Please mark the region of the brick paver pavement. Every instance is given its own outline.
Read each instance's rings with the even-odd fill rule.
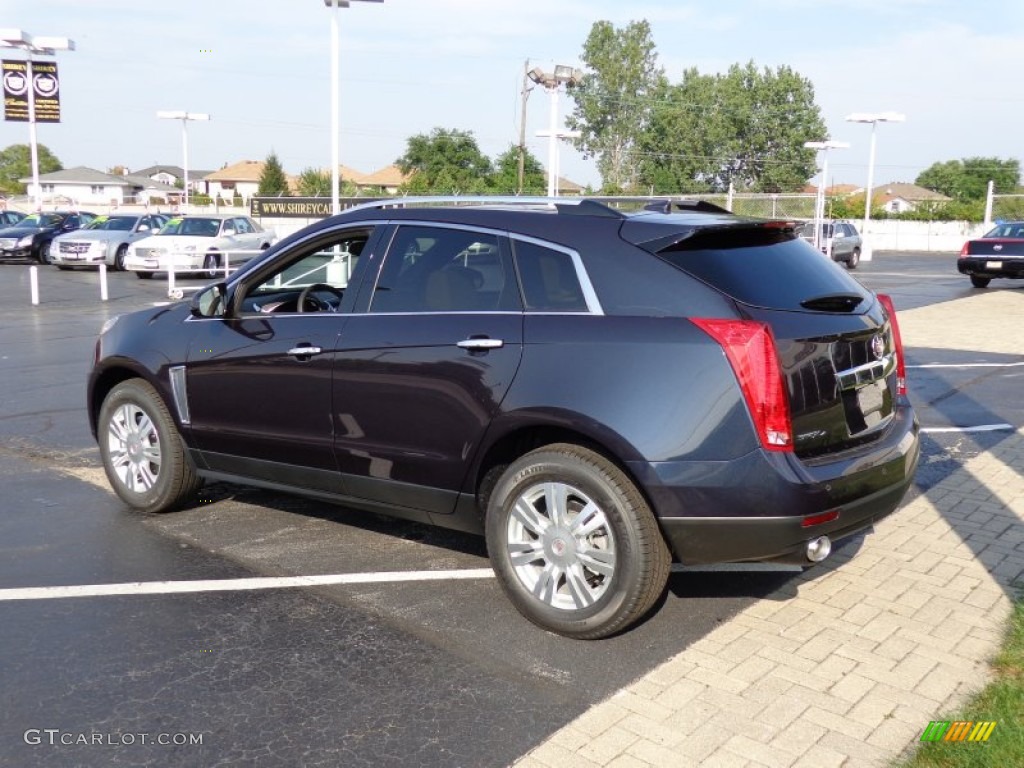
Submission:
[[[927,723],[953,708],[988,679],[988,662],[998,649],[1011,606],[1008,586],[1024,574],[1024,428],[1017,426],[991,449],[955,467],[949,475],[883,522],[855,554],[837,553],[826,565],[798,577],[561,730],[516,764],[522,768],[697,766],[704,768],[813,768],[880,766],[913,747]],[[910,350],[955,349],[1024,357],[1024,292],[991,290],[963,299],[899,313],[904,342]]]

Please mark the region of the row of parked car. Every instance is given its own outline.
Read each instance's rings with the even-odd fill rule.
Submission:
[[[170,216],[157,213],[131,213],[100,215],[85,211],[38,212],[27,216],[3,211],[5,228],[0,230],[0,257],[30,259],[66,270],[78,267],[92,267],[104,263],[113,269],[134,271],[139,278],[151,278],[157,271],[206,269],[211,272],[222,267],[227,259],[236,264],[269,247],[276,238],[249,217],[233,215]]]

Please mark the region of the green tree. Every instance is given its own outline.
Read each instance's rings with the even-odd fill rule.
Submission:
[[[575,104],[574,112],[567,119],[568,126],[583,133],[576,143],[586,157],[595,157],[605,187],[631,190],[638,178],[638,159],[635,153],[636,145],[648,122],[650,98],[664,76],[658,64],[648,21],[634,21],[621,30],[608,21],[598,21],[592,27],[584,46],[581,58],[587,69],[582,84],[571,91]]]
[[[973,157],[964,159],[935,163],[917,176],[915,183],[919,185],[961,201],[980,200],[986,197],[988,181],[993,180],[996,193],[1014,193],[1020,183],[1020,162],[1016,159],[1003,160],[993,157]]]
[[[329,171],[308,167],[299,174],[297,184],[299,195],[313,197],[329,197],[331,194],[331,175]]]
[[[288,194],[288,181],[277,155],[272,151],[267,158],[260,176],[257,194],[263,196],[279,196]]]
[[[13,144],[0,151],[0,192],[15,195],[25,194],[27,190],[27,185],[18,180],[31,176],[31,157],[29,144]],[[39,174],[43,174],[61,170],[63,166],[59,159],[44,145],[37,144]]]
[[[662,193],[725,191],[731,182],[737,190],[760,192],[779,192],[800,189],[815,172],[815,153],[803,147],[804,142],[824,138],[827,132],[810,81],[787,67],[759,70],[752,61],[745,65],[734,64],[725,75],[703,75],[695,69],[686,70],[677,86],[662,82],[656,90],[647,127],[639,140],[641,185]]]
[[[519,149],[518,145],[513,145],[496,159],[494,164],[495,169],[490,182],[490,187],[493,192],[501,194],[515,194],[518,188],[518,169]],[[545,171],[539,160],[527,149],[524,158],[523,194],[530,195],[545,194],[547,182]]]
[[[480,150],[471,132],[444,129],[437,126],[429,134],[418,134],[408,139],[406,151],[395,163],[403,173],[412,176],[406,190],[414,194],[436,193],[441,194],[476,194],[487,190],[492,167],[490,161]]]

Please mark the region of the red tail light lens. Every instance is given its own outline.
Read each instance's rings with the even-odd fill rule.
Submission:
[[[759,439],[765,449],[775,451],[791,451],[793,447],[792,428],[790,414],[774,338],[767,324],[753,321],[714,319],[693,319],[694,323],[721,345],[733,369],[754,422]]]
[[[969,254],[969,241],[965,242],[959,254],[959,258],[963,258]]]
[[[902,341],[895,308],[891,296],[884,294],[877,294],[878,299],[885,309],[888,315],[897,359],[897,395],[907,395],[906,372]]]

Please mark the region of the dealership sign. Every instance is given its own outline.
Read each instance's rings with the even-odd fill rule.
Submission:
[[[33,61],[31,65],[35,123],[60,123],[59,81],[56,62]],[[4,95],[4,112],[5,120],[27,122],[29,118],[29,61],[2,60],[2,75]]]

